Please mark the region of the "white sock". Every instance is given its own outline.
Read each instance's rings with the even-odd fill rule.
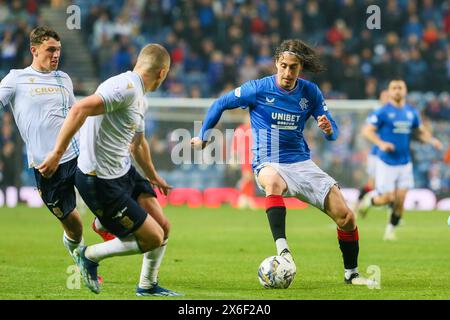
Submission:
[[[106,258],[117,256],[121,256],[130,255],[141,253],[141,251],[138,245],[134,236],[121,239],[117,238],[112,240],[105,242],[93,245],[87,247],[85,254],[86,258],[95,262],[98,262]]]
[[[167,246],[168,239],[166,239],[161,246],[155,249],[144,254],[143,259],[142,267],[140,276],[139,287],[146,289],[150,288],[153,284],[158,282],[158,274],[159,268],[162,262]]]
[[[344,273],[345,279],[347,279],[348,280],[352,274],[357,273],[358,273],[358,269],[357,267],[353,269],[345,269]]]
[[[287,240],[284,238],[280,238],[275,241],[276,246],[277,250],[277,253],[279,256],[284,249],[288,249],[289,251],[288,243],[287,245]]]
[[[100,231],[107,231],[101,223],[97,217],[94,220],[94,224],[96,229]]]
[[[72,239],[69,237],[68,236],[64,230],[63,235],[63,243],[66,248],[69,252],[71,255],[74,249],[75,250],[79,245],[83,245],[84,244],[83,237],[80,242],[77,242]]]
[[[386,227],[386,233],[390,233],[394,232],[394,231],[396,227],[397,226],[395,226],[390,223],[388,223],[388,225]]]

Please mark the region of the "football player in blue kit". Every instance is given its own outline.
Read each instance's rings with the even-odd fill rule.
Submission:
[[[384,240],[395,240],[396,236],[394,231],[403,215],[404,211],[404,202],[408,189],[414,188],[413,170],[410,152],[410,141],[413,136],[422,142],[429,143],[437,149],[442,150],[442,143],[431,134],[422,124],[417,110],[406,102],[407,89],[406,84],[402,79],[394,79],[389,82],[388,90],[389,96],[389,102],[372,114],[363,128],[362,133],[369,141],[379,147],[376,165],[375,187],[378,194],[367,194],[363,199],[359,212],[364,216],[371,206],[390,205],[392,210],[390,220],[385,231]]]
[[[379,149],[377,145],[373,145],[367,157],[367,162],[366,171],[368,178],[366,184],[360,189],[360,193],[355,208],[356,213],[358,214],[360,210],[359,209],[362,205],[362,200],[367,193],[372,192],[372,193],[377,192],[374,190],[375,186],[375,177],[376,161]],[[385,89],[381,91],[379,98],[379,107],[376,109],[383,107],[389,100],[388,95],[388,91],[389,90]],[[373,112],[370,112],[368,119],[369,119]],[[362,215],[361,217],[363,218],[366,216]]]
[[[311,160],[309,147],[304,138],[303,131],[307,120],[311,117],[315,119],[326,140],[332,141],[338,138],[338,129],[328,110],[322,94],[316,84],[298,77],[302,71],[318,72],[325,70],[314,50],[300,40],[284,40],[276,50],[275,56],[276,74],[256,80],[249,81],[222,96],[213,103],[205,118],[199,136],[192,139],[190,144],[196,149],[204,148],[209,138],[209,130],[216,125],[224,111],[240,107],[249,111],[251,119],[253,146],[253,169],[258,186],[266,193],[266,211],[270,227],[277,249],[277,254],[285,257],[295,266],[286,238],[285,226],[286,207],[282,196],[295,197],[316,207],[332,218],[337,225],[337,235],[344,262],[344,277],[345,283],[356,285],[369,285],[371,281],[360,276],[358,270],[359,236],[354,214],[346,204],[335,180],[323,171]]]

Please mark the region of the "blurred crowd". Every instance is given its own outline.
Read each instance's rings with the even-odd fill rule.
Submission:
[[[388,80],[395,76],[404,77],[410,90],[441,92],[448,89],[450,82],[450,48],[447,43],[450,36],[450,0],[334,0],[292,0],[288,1],[266,0],[110,0],[95,1],[75,0],[82,7],[84,36],[98,63],[98,74],[101,79],[128,69],[133,62],[140,47],[149,41],[162,43],[170,50],[173,66],[170,76],[162,91],[163,96],[181,96],[206,97],[215,96],[227,88],[236,86],[247,80],[273,73],[273,51],[284,38],[300,38],[316,47],[329,70],[319,75],[304,75],[315,81],[335,98],[376,98]],[[370,15],[366,13],[367,7],[375,3],[381,8],[381,30],[369,30],[365,24]]]
[[[7,74],[11,68],[22,68],[31,64],[31,56],[29,52],[29,33],[34,25],[40,22],[39,5],[42,1],[36,0],[11,0],[13,1],[0,0],[0,78]]]
[[[284,38],[301,38],[316,48],[327,68],[325,72],[316,75],[308,74],[303,75],[318,83],[329,98],[376,98],[389,79],[399,76],[405,79],[411,91],[431,91],[437,93],[448,90],[450,86],[450,0],[292,0],[288,1],[266,0],[80,0],[67,1],[23,0],[0,1],[0,76],[4,75],[10,68],[27,66],[30,61],[27,37],[31,27],[43,22],[41,12],[43,5],[59,2],[65,5],[72,3],[81,8],[81,33],[95,61],[96,71],[99,81],[131,68],[141,47],[148,42],[158,42],[164,44],[170,51],[173,66],[168,79],[158,94],[169,97],[208,97],[215,96],[248,80],[273,73],[273,52]],[[380,29],[369,30],[366,24],[370,14],[366,13],[368,5],[379,5],[381,12]]]
[[[0,0],[0,79],[13,68],[22,68],[30,65],[28,34],[35,25],[45,23],[40,12],[44,5],[75,4],[81,8],[81,29],[87,49],[92,53],[99,83],[110,76],[131,69],[140,49],[147,42],[159,42],[169,49],[172,60],[172,68],[167,80],[156,94],[163,97],[214,97],[247,81],[273,73],[273,52],[283,39],[300,38],[316,48],[327,68],[325,72],[316,75],[308,74],[303,75],[318,84],[327,99],[375,99],[393,76],[405,78],[410,92],[409,99],[420,111],[425,120],[443,140],[445,145],[449,145],[450,98],[448,92],[450,85],[450,0],[291,0],[287,1],[269,0],[57,0]],[[317,138],[314,130],[309,138],[317,160],[326,171],[344,182],[344,186],[353,186],[364,179],[364,165],[368,144],[357,139],[361,119],[354,121],[360,114],[338,114],[337,120],[342,130],[341,143],[329,146]],[[450,194],[449,164],[435,159],[443,158],[422,144],[413,144],[414,160],[418,162],[415,173],[417,185]],[[0,171],[2,180],[10,183],[4,169],[13,144],[17,152],[23,148],[10,115],[2,115],[2,124]],[[365,24],[370,15],[366,12],[367,6],[377,4],[381,10],[381,30],[369,30]],[[356,168],[350,172],[342,165],[349,163]],[[21,182],[27,184],[32,180],[22,174]],[[64,58],[60,66],[64,71]],[[8,128],[3,123],[13,123]]]

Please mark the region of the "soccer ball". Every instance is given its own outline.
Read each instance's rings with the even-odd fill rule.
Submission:
[[[263,260],[259,267],[258,272],[258,277],[259,281],[265,288],[276,289],[285,289],[289,287],[293,280],[296,274],[296,268],[294,264],[286,258],[282,256],[272,256]]]

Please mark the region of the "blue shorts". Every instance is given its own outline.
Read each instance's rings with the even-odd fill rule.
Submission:
[[[125,237],[139,228],[144,222],[147,216],[147,212],[139,206],[137,200],[140,194],[149,194],[156,198],[156,194],[151,186],[149,181],[141,176],[132,165],[130,169],[123,177],[112,179],[102,179],[92,175],[85,174],[78,168],[75,176],[75,183],[77,188],[86,204],[89,208],[97,217],[105,228],[114,235],[120,238]]]
[[[77,167],[77,157],[60,165],[54,175],[50,178],[44,178],[38,170],[34,168],[34,173],[37,187],[40,195],[47,208],[60,220],[64,220],[76,207],[76,196],[74,187],[75,181],[75,174]]]

